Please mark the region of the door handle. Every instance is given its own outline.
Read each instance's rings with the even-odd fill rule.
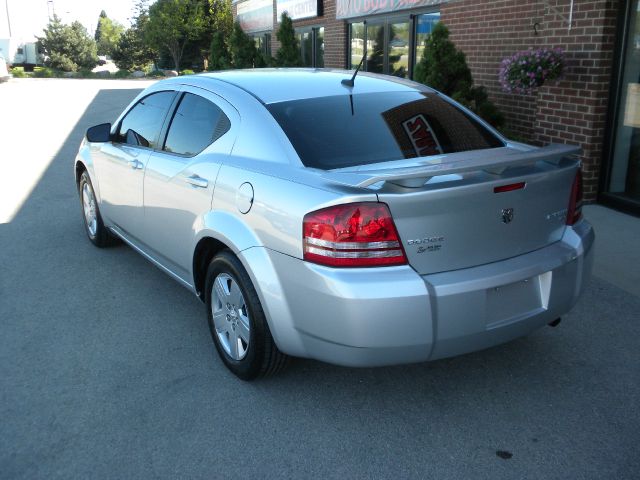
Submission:
[[[142,165],[144,164],[136,159],[129,159],[128,162],[132,169],[142,169],[144,165]]]
[[[194,175],[185,178],[185,181],[191,185],[195,187],[202,188],[207,188],[208,186],[208,180],[205,179],[194,174]]]

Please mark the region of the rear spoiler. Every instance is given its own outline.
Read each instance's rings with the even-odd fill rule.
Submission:
[[[417,166],[394,168],[392,162],[385,162],[388,168],[365,169],[373,165],[343,168],[327,172],[322,176],[332,181],[358,187],[367,187],[380,182],[387,182],[396,184],[406,187],[416,188],[421,186],[432,177],[444,175],[475,171],[485,171],[489,173],[499,175],[510,167],[521,166],[541,161],[557,165],[565,157],[578,154],[582,151],[579,146],[559,144],[551,144],[544,147],[533,149],[525,152],[511,148],[490,149],[471,152],[463,152],[430,158],[423,161],[423,165]]]

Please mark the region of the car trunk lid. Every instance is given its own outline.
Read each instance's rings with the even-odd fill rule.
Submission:
[[[388,205],[410,264],[420,275],[472,267],[505,259],[533,251],[560,240],[564,232],[567,209],[572,186],[579,162],[570,156],[580,151],[577,147],[557,145],[552,146],[524,151],[510,147],[448,155],[409,167],[393,168],[390,161],[380,165],[326,172],[325,176],[339,182],[376,189],[380,201]]]

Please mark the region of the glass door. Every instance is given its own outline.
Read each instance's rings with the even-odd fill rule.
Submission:
[[[616,117],[616,129],[613,135],[612,153],[610,157],[610,168],[605,193],[627,201],[640,202],[640,4],[638,0],[633,0],[628,11],[622,56],[623,67],[619,87]]]
[[[388,72],[391,75],[407,78],[409,73],[410,33],[410,24],[407,22],[389,23],[388,61],[389,65]]]

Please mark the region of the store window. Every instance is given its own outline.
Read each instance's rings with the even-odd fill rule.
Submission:
[[[411,16],[395,17],[375,17],[362,22],[350,23],[350,68],[356,68],[362,58],[366,45],[367,55],[363,66],[363,70],[376,73],[382,73],[411,79],[414,66],[420,59],[422,55],[426,38],[439,20],[440,14],[436,12]]]
[[[303,66],[307,67],[320,68],[324,67],[324,27],[305,27],[296,29],[295,33],[299,43],[301,51],[301,57],[303,62]]]
[[[262,34],[258,34],[253,36],[255,44],[257,50],[268,58],[271,56],[271,33],[264,33]]]
[[[435,13],[431,13],[419,15],[415,17],[415,45],[416,45],[414,58],[416,63],[420,61],[424,53],[426,40],[436,24],[440,21],[440,12]]]
[[[612,136],[612,147],[609,157],[609,165],[605,187],[605,195],[616,203],[623,202],[620,206],[635,205],[634,210],[639,212],[640,206],[640,4],[639,0],[633,0],[626,7],[626,28],[624,29],[621,58],[623,69],[617,85],[617,92],[614,103],[617,107],[616,115],[616,127]]]

